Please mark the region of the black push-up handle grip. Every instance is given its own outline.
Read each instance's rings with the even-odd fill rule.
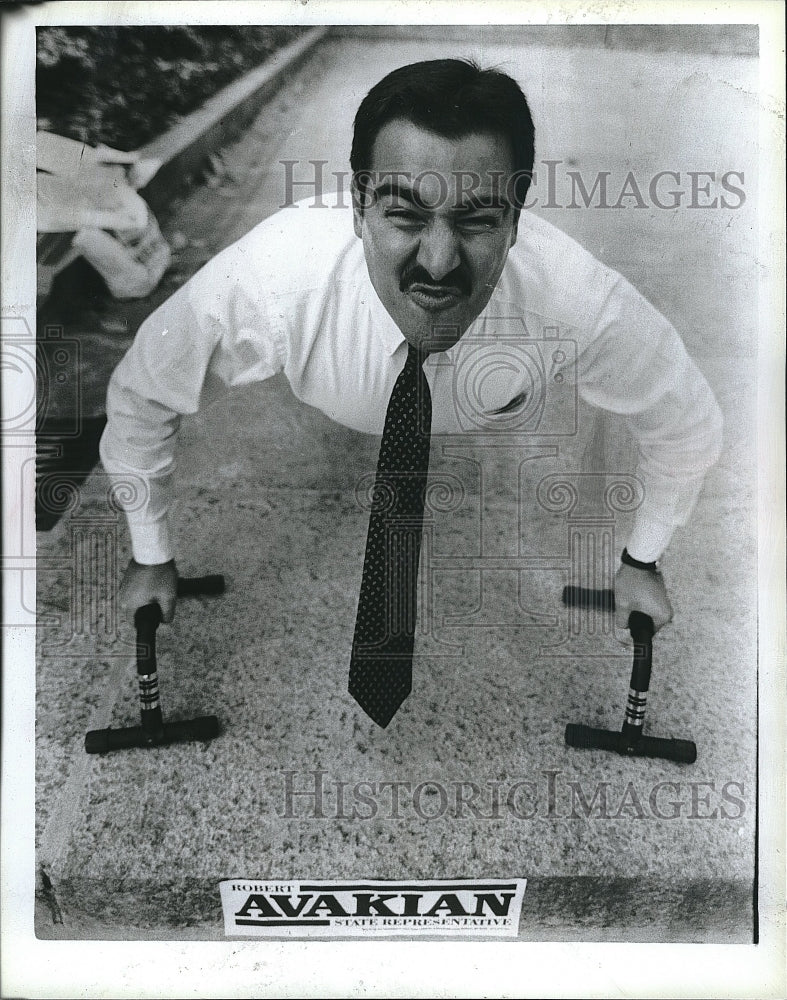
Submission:
[[[156,632],[163,619],[160,605],[152,602],[137,609],[134,616],[136,632],[136,660],[140,702],[141,725],[114,729],[91,730],[85,736],[85,751],[91,754],[123,749],[155,747],[186,740],[208,740],[219,734],[219,724],[216,716],[202,716],[194,719],[164,722],[159,697],[156,652]],[[194,578],[178,578],[177,593],[179,597],[222,594],[225,588],[224,576],[215,574]]]
[[[611,612],[615,610],[615,604],[614,589],[602,589],[598,590],[576,586],[567,586],[562,591],[562,601],[565,606],[596,610],[604,612]]]
[[[634,645],[634,652],[630,685],[632,689],[642,692],[648,692],[652,665],[652,641],[655,630],[653,619],[644,613],[633,611],[629,615],[628,626]]]
[[[181,720],[163,723],[161,737],[157,740],[151,740],[149,731],[144,726],[135,726],[116,729],[112,728],[90,731],[86,734],[85,747],[87,753],[103,753],[114,750],[160,746],[180,741],[210,740],[219,734],[219,724],[216,716],[202,716],[189,720]]]
[[[567,724],[565,732],[565,741],[568,746],[578,749],[596,749],[616,752],[623,756],[629,756],[665,759],[680,763],[694,763],[697,758],[697,749],[694,742],[681,739],[668,739],[644,735],[635,740],[627,741],[622,732],[594,728],[577,724]]]
[[[666,759],[681,763],[695,763],[698,749],[692,741],[680,739],[667,739],[643,735],[643,729],[645,710],[652,669],[652,642],[655,629],[653,619],[642,612],[634,611],[629,614],[628,625],[634,645],[634,653],[629,691],[624,721],[620,731],[599,729],[577,724],[567,724],[565,731],[565,741],[568,746],[578,749],[597,749],[616,752],[620,755]],[[596,590],[566,585],[562,597],[564,605],[608,612],[615,611],[614,590]]]
[[[177,593],[178,597],[219,595],[225,592],[225,577],[220,574],[209,574],[201,577],[187,578],[179,577],[177,583]]]

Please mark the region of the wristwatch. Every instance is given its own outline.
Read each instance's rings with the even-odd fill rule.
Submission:
[[[630,556],[626,548],[624,548],[621,555],[621,562],[628,566],[655,574],[659,574],[659,561],[643,562],[638,560]]]

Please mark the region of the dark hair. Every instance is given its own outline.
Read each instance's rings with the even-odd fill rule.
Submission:
[[[403,118],[440,136],[456,138],[479,132],[490,132],[506,136],[511,146],[516,179],[512,191],[516,209],[523,206],[531,180],[534,158],[534,127],[528,103],[518,84],[506,74],[494,69],[483,70],[470,60],[444,59],[420,62],[401,67],[387,75],[368,92],[355,115],[351,162],[354,174],[370,169],[374,142],[381,128],[394,119]]]

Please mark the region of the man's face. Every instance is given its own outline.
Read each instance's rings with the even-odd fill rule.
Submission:
[[[354,211],[355,232],[362,240],[370,279],[383,304],[409,343],[430,350],[446,350],[455,344],[486,305],[498,281],[509,250],[516,240],[517,213],[505,199],[506,179],[513,171],[512,155],[505,137],[490,133],[471,134],[454,140],[438,136],[400,118],[383,126],[374,143],[370,183],[362,193],[356,192]]]

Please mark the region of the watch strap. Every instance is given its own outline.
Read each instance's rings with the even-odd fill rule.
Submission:
[[[630,556],[626,548],[624,548],[621,555],[621,562],[625,565],[655,574],[659,572],[658,561],[646,562],[640,561]]]

